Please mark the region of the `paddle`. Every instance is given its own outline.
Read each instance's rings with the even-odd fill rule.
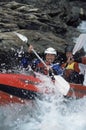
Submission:
[[[56,86],[58,90],[61,94],[66,96],[70,88],[70,84],[62,77],[59,75],[54,75],[53,73],[53,75],[55,79],[55,86]],[[27,43],[28,41],[27,37],[19,33],[15,32],[14,32],[22,41]],[[32,50],[33,52],[37,57],[44,65],[47,69],[47,66],[43,60],[36,52],[33,48]]]
[[[27,43],[28,41],[27,37],[26,37],[23,35],[19,33],[15,32],[13,33],[18,36],[23,42]]]
[[[68,82],[62,77],[59,75],[54,75],[53,71],[52,74],[55,80],[55,86],[56,86],[58,90],[61,94],[66,96],[70,88],[70,86]],[[47,69],[47,66],[43,60],[36,52],[33,48],[32,50],[34,53],[44,65]]]
[[[80,34],[80,35],[76,41],[76,43],[73,49],[73,55],[83,47],[86,43],[86,34]]]
[[[47,66],[43,60],[36,52],[33,48],[32,50],[33,52],[37,57],[44,65],[47,69]]]

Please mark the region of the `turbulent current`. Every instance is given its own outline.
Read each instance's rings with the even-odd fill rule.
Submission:
[[[86,98],[81,99],[77,100],[68,100],[63,98],[63,97],[55,95],[53,96],[47,96],[45,95],[44,99],[40,100],[36,99],[38,100],[30,102],[25,102],[27,103],[23,105],[17,104],[12,104],[5,106],[1,106],[0,109],[0,130],[37,130],[74,130],[86,130]]]
[[[57,92],[58,93],[52,94],[45,94],[41,99],[37,99],[32,101],[26,101],[26,103],[24,104],[10,104],[2,106],[0,106],[0,130],[64,130],[86,130],[86,97],[85,97],[81,99],[67,99]],[[47,79],[43,79],[45,78],[45,76],[42,77],[42,79],[46,80],[46,85],[47,87],[48,85],[50,89],[51,88],[53,87],[51,83]],[[40,86],[38,87],[42,87],[44,86]]]
[[[66,99],[62,96],[58,94],[54,94],[56,95],[45,95],[41,100],[37,99],[33,101],[29,101],[25,103],[27,104],[11,104],[3,106],[0,106],[0,130],[86,130],[86,99],[85,97],[81,99],[75,100],[77,99],[70,100]],[[46,85],[50,85],[48,81],[47,80]],[[51,86],[52,88],[52,85]]]

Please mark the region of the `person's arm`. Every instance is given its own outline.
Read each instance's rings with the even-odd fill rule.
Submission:
[[[84,56],[82,57],[76,57],[78,58],[74,57],[75,61],[76,62],[84,64],[86,64],[86,57]]]
[[[82,59],[82,63],[86,65],[86,56],[85,56],[80,59]]]
[[[74,60],[74,61],[79,63],[86,64],[86,56],[82,56],[78,53],[77,52],[74,56],[73,54]]]
[[[29,45],[28,52],[28,53],[31,58],[32,59],[36,58],[39,59],[37,57],[33,52],[34,47],[31,45]],[[38,53],[39,56],[43,58],[44,58],[44,53]]]
[[[74,67],[74,71],[78,72],[79,73],[80,72],[79,65],[77,62],[75,62]]]

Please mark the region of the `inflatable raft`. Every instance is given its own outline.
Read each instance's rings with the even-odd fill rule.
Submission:
[[[49,93],[48,88],[45,89],[48,89],[44,91],[40,89],[39,88],[39,87],[42,82],[40,79],[34,76],[29,75],[17,74],[5,74],[1,73],[0,76],[0,104],[13,103],[23,103],[28,100],[35,100],[33,99],[38,98],[44,93],[42,92],[47,93]],[[81,98],[85,96],[86,96],[86,86],[84,86],[80,84],[70,84],[70,90],[67,95],[66,97],[70,97],[73,98],[71,97]],[[53,92],[55,90],[52,90],[52,94]]]
[[[40,94],[40,92],[38,88],[37,89],[37,85],[41,82],[40,81],[39,79],[34,77],[35,76],[28,76],[20,74],[0,74],[0,102],[1,104],[6,103],[10,103],[8,102],[12,103],[17,102],[23,103],[26,100],[31,100],[36,98],[34,97],[38,97]]]

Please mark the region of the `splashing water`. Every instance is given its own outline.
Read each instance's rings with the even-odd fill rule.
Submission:
[[[57,93],[53,95],[51,94],[45,94],[43,98],[41,99],[37,99],[34,101],[29,101],[25,103],[27,104],[11,104],[4,106],[0,106],[0,129],[7,130],[5,129],[12,130],[53,130],[64,130],[62,129],[69,130],[77,130],[75,129],[82,130],[86,130],[86,98],[84,98],[76,100],[70,100],[65,98],[61,95],[58,93]],[[39,77],[46,81],[46,86],[48,86],[51,88],[54,86],[50,83],[49,82],[45,76],[41,77]],[[44,86],[39,86],[42,87]]]
[[[48,96],[46,93],[42,99],[37,99],[34,101],[29,101],[25,103],[27,104],[11,104],[4,106],[0,106],[0,130],[38,130],[76,130],[86,130],[86,97],[76,100],[70,100],[65,98],[61,95],[59,93],[53,94],[55,95],[49,94]],[[43,83],[40,87],[42,88],[45,86],[50,88],[50,91],[52,87],[53,89],[53,84],[47,79],[44,76],[39,78],[44,79],[42,80],[46,81],[43,87]],[[23,72],[25,75],[24,69]],[[84,24],[86,25],[85,22]],[[86,50],[86,47],[84,47],[85,48]]]
[[[86,98],[81,99],[76,101],[71,101],[69,102],[65,101],[65,99],[61,97],[60,97],[55,96],[48,99],[43,100],[41,101],[37,99],[33,104],[35,105],[32,105],[28,103],[22,106],[17,104],[12,105],[4,107],[4,106],[0,108],[0,129],[4,129],[5,130],[6,128],[9,130],[45,130],[64,130],[62,129],[69,130],[77,130],[75,129],[81,130],[85,130],[86,128]]]

